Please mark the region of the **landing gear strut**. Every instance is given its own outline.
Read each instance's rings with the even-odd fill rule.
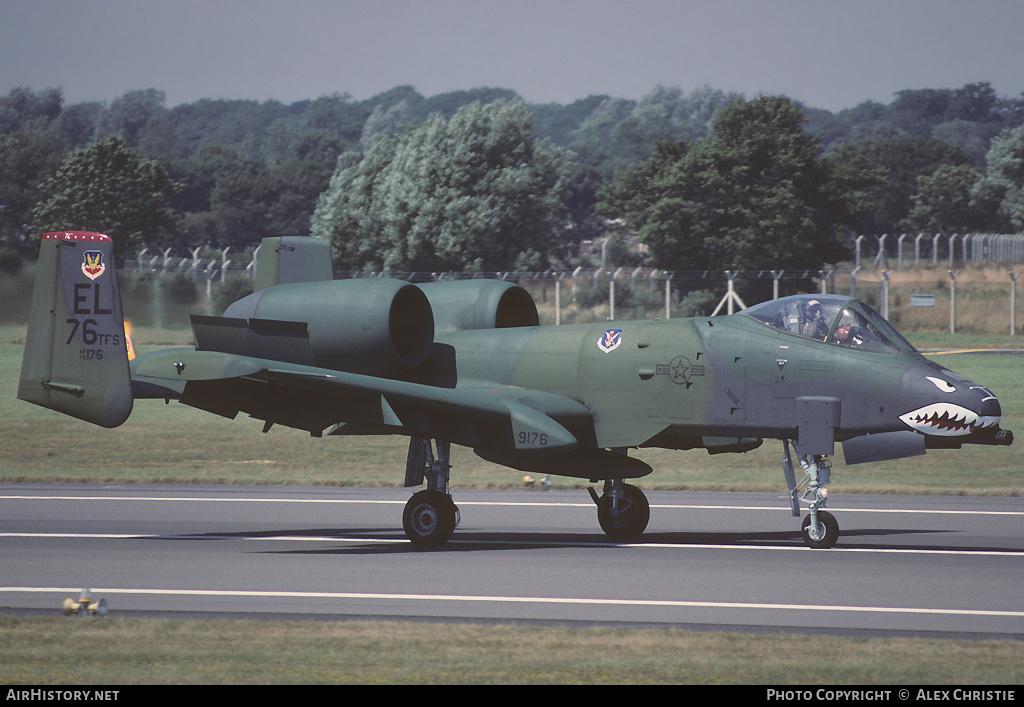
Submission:
[[[834,516],[823,509],[827,501],[827,485],[830,481],[830,462],[822,455],[800,455],[795,443],[793,447],[805,476],[798,486],[796,482],[793,456],[790,451],[790,440],[783,440],[784,455],[783,468],[789,489],[791,506],[794,517],[800,517],[800,501],[808,503],[808,513],[801,525],[801,533],[804,541],[809,547],[823,549],[831,548],[835,545],[839,535],[839,526]]]
[[[403,527],[408,538],[415,545],[422,547],[437,547],[447,542],[460,521],[459,510],[452,500],[449,489],[450,469],[450,443],[436,440],[433,446],[430,439],[412,437],[409,446],[405,483],[406,487],[419,486],[426,480],[428,488],[414,494],[406,504],[403,515]]]

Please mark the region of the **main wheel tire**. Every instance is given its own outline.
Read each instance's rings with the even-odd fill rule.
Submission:
[[[802,522],[801,533],[805,544],[812,548],[821,549],[827,549],[832,547],[836,544],[839,534],[839,524],[833,515],[826,511],[817,511],[818,533],[821,537],[812,537],[811,528],[811,516],[807,515]]]
[[[421,547],[436,547],[444,544],[449,540],[457,524],[457,508],[449,495],[437,491],[425,490],[413,495],[407,503],[403,515],[403,527],[407,536],[412,543]]]
[[[598,520],[601,528],[612,540],[619,541],[633,540],[641,536],[648,524],[650,517],[650,508],[648,500],[640,489],[626,483],[623,487],[625,506],[624,511],[616,516],[612,514],[613,498],[607,494],[603,495],[598,501]]]

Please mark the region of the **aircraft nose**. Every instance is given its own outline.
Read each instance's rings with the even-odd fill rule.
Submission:
[[[899,416],[901,420],[913,429],[929,435],[942,436],[957,436],[968,435],[985,430],[997,430],[1001,417],[1001,407],[995,395],[988,389],[947,369],[921,365],[909,368],[904,379],[903,391],[908,402],[912,401],[913,409]]]
[[[973,385],[973,388],[981,397],[978,409],[979,419],[979,427],[990,427],[998,424],[1001,419],[1001,407],[999,402],[995,395],[982,386]]]

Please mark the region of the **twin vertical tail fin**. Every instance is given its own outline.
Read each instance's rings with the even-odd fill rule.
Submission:
[[[262,239],[258,254],[254,291],[258,291],[274,285],[305,282],[329,281],[334,279],[330,243],[319,238],[304,236],[286,236],[284,237],[267,237]]]
[[[125,331],[112,242],[108,236],[90,232],[75,231],[43,234],[18,393],[19,398],[110,429],[122,424],[131,414],[133,399],[129,360],[130,341]]]

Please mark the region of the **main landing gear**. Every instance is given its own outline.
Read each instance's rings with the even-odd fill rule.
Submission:
[[[450,442],[414,437],[409,442],[405,483],[406,487],[421,486],[426,480],[427,488],[414,494],[406,504],[403,514],[403,527],[407,537],[415,545],[421,547],[438,547],[447,542],[460,522],[460,514],[450,495]],[[611,540],[619,542],[635,540],[645,531],[650,518],[649,501],[640,489],[619,479],[605,479],[603,493],[599,496],[593,488],[587,488],[597,506],[599,525]],[[625,450],[616,449],[616,453],[625,454]]]
[[[598,509],[598,520],[601,528],[611,540],[618,542],[635,540],[645,531],[650,518],[650,508],[648,500],[640,489],[632,485],[624,483],[622,479],[605,480],[603,493],[600,497],[592,487],[587,488]]]
[[[407,462],[405,486],[420,486],[426,480],[428,488],[414,494],[407,503],[403,515],[403,525],[406,535],[413,544],[422,547],[437,547],[447,542],[460,521],[459,510],[452,500],[449,489],[450,469],[450,443],[437,440],[433,447],[430,439],[412,437],[410,441]]]
[[[641,536],[648,524],[650,517],[650,507],[647,498],[639,488],[625,483],[620,477],[604,480],[603,494],[599,497],[593,487],[588,487],[588,491],[597,506],[599,525],[610,539],[617,542],[631,541]],[[625,456],[628,451],[624,448],[614,448],[613,452]]]
[[[790,440],[783,440],[784,455],[783,468],[789,490],[793,517],[800,517],[800,501],[808,503],[808,514],[804,519],[801,526],[801,534],[806,545],[813,548],[826,549],[835,545],[839,535],[839,526],[834,516],[823,509],[827,501],[827,485],[830,481],[830,462],[822,455],[800,455],[795,442],[792,448],[796,453],[799,464],[806,474],[800,485],[796,484],[794,458],[790,450]]]

